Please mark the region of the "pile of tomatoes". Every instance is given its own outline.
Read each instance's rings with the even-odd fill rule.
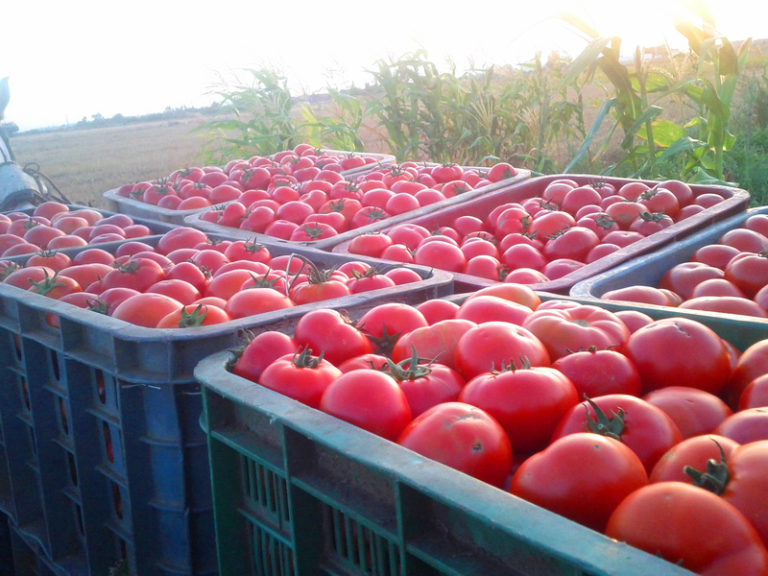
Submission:
[[[487,214],[473,215],[471,206],[450,224],[434,230],[415,224],[397,225],[385,233],[362,235],[352,240],[347,247],[348,252],[382,258],[399,262],[411,262],[497,281],[531,284],[555,280],[724,200],[722,196],[711,192],[695,195],[687,184],[677,181],[662,182],[652,188],[641,181],[630,182],[617,189],[610,183],[580,185],[574,180],[562,178],[551,181],[539,196],[516,202],[508,202],[497,206]]]
[[[146,181],[121,186],[117,191],[117,195],[171,210],[183,210],[200,209],[237,199],[245,192],[251,190],[265,190],[277,179],[284,179],[288,182],[304,182],[333,173],[340,177],[339,172],[363,167],[375,163],[373,157],[350,153],[342,156],[319,150],[308,144],[300,144],[293,149],[279,152],[267,157],[259,156],[231,161],[222,167],[216,166],[194,167],[176,170],[166,178],[154,182]]]
[[[599,307],[562,300],[543,302],[525,285],[506,283],[486,288],[469,296],[462,304],[435,299],[416,306],[390,303],[374,307],[353,322],[333,309],[314,309],[297,321],[293,335],[272,331],[260,333],[245,348],[233,367],[234,373],[346,421],[584,525],[700,573],[724,575],[768,574],[768,340],[751,345],[743,354],[703,324],[682,317],[656,321],[636,311],[611,312]]]
[[[699,310],[734,314],[768,319],[768,214],[755,214],[745,220],[742,227],[729,230],[714,244],[703,246],[694,253],[690,261],[678,264],[669,269],[661,279],[658,287],[636,285],[609,291],[602,295],[600,299],[636,302],[664,306],[675,306],[682,309]]]
[[[336,172],[323,172],[311,180],[299,181],[290,176],[275,177],[265,189],[250,190],[222,209],[212,209],[199,215],[202,220],[271,236],[285,240],[303,242],[324,239],[371,224],[465,193],[477,188],[517,175],[516,169],[507,163],[499,163],[487,170],[467,169],[455,164],[445,165],[430,165],[407,162],[372,171],[353,182],[348,181]]]
[[[0,257],[9,257],[32,254],[41,250],[56,250],[143,237],[152,233],[148,227],[142,224],[136,224],[130,216],[119,214],[105,217],[98,211],[87,208],[71,210],[67,205],[55,202],[46,202],[36,207],[32,215],[21,212],[11,212],[0,215]]]
[[[149,328],[185,328],[209,325],[304,304],[420,281],[422,277],[412,269],[397,266],[383,273],[363,262],[351,261],[331,270],[321,270],[304,257],[293,254],[273,257],[267,247],[251,241],[231,241],[211,242],[205,233],[191,228],[176,228],[162,236],[155,246],[139,241],[129,241],[122,244],[112,253],[96,247],[84,249],[71,258],[63,251],[42,251],[32,255],[23,268],[11,261],[0,261],[0,282]],[[49,314],[48,322],[57,327],[58,318]]]

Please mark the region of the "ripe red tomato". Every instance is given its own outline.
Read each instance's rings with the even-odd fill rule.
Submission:
[[[238,358],[233,368],[234,374],[250,380],[256,382],[265,368],[280,357],[294,354],[298,348],[298,344],[289,336],[283,333],[275,331],[268,331],[257,335],[247,344]]]
[[[737,412],[727,418],[715,428],[714,433],[733,439],[741,444],[745,444],[762,440],[768,440],[768,408],[761,407],[747,409]]]
[[[511,369],[507,366],[498,366],[496,372],[480,374],[468,382],[459,395],[459,400],[480,408],[489,413],[506,431],[515,452],[531,453],[542,449],[548,444],[554,430],[564,415],[578,403],[578,396],[573,385],[563,373],[548,367],[533,367],[522,362],[521,367]]]
[[[643,384],[643,389],[646,393],[672,384],[704,390],[713,394],[718,394],[728,381],[731,373],[729,352],[722,340],[716,333],[699,322],[683,318],[670,318],[656,321],[639,329],[626,341],[625,353],[639,370]]]
[[[688,465],[696,470],[706,470],[709,459],[715,462],[721,461],[721,448],[726,457],[740,444],[732,440],[722,436],[710,434],[687,438],[672,448],[656,463],[649,477],[649,482],[653,483],[669,481],[678,481],[693,484],[693,478],[684,471]]]
[[[477,324],[492,321],[501,321],[522,326],[526,320],[534,311],[529,307],[500,297],[486,294],[487,295],[476,295],[472,298],[466,300],[460,307],[455,316],[457,318],[471,321]]]
[[[512,451],[509,441],[503,429],[491,416],[479,408],[458,402],[447,402],[434,407],[415,418],[398,437],[397,443],[429,458],[495,486],[501,487],[508,476],[512,467]]]
[[[476,326],[473,322],[456,319],[439,321],[427,327],[419,328],[403,335],[396,343],[392,351],[391,357],[393,361],[398,362],[410,357],[412,352],[412,344],[416,347],[419,357],[432,359],[451,368],[455,368],[455,350],[460,339],[467,331]]]
[[[283,309],[293,307],[294,303],[286,296],[270,288],[249,288],[236,293],[229,299],[225,310],[232,319],[236,319]]]
[[[768,554],[757,533],[746,518],[735,507],[719,497],[700,488],[679,482],[661,482],[643,487],[629,495],[616,509],[609,519],[605,532],[607,536],[639,548],[699,574],[723,576],[768,575]]]
[[[468,380],[493,369],[499,369],[503,366],[509,366],[510,362],[519,362],[522,357],[526,358],[532,366],[550,366],[550,358],[545,346],[528,329],[508,323],[494,321],[475,326],[464,333],[456,345],[454,359],[456,369]]]
[[[649,473],[657,461],[671,448],[682,440],[682,436],[673,421],[662,411],[637,397],[620,394],[611,394],[582,402],[567,412],[558,425],[552,436],[552,441],[570,434],[589,431],[619,439],[636,453]]]
[[[641,461],[627,446],[612,438],[585,433],[578,433],[556,440],[541,452],[528,458],[515,473],[510,489],[512,494],[593,529],[602,532],[615,509],[631,493],[647,485],[648,477]]]
[[[190,328],[220,324],[232,320],[222,308],[214,305],[196,304],[186,305],[162,318],[156,326],[158,329],[173,328]]]
[[[112,313],[112,317],[137,325],[149,328],[155,328],[162,319],[173,312],[178,310],[184,306],[181,303],[165,295],[151,294],[140,294],[127,298],[117,305]]]
[[[404,429],[412,421],[411,412],[405,394],[392,377],[382,372],[364,369],[352,371],[342,375],[328,386],[322,396],[319,406],[320,410],[394,442]]]
[[[557,359],[551,366],[562,372],[573,384],[580,400],[586,396],[591,398],[611,394],[626,394],[638,397],[641,391],[641,382],[640,375],[633,363],[624,355],[614,350],[597,350],[594,346],[585,350],[577,351]]]
[[[141,292],[146,291],[149,287],[165,278],[165,273],[161,265],[152,260],[144,258],[138,258],[124,265],[119,265],[102,279],[102,285],[105,290],[111,288],[122,287],[131,288]]]
[[[685,439],[713,432],[717,426],[732,414],[731,410],[724,402],[714,395],[702,390],[678,386],[669,386],[652,391],[642,398],[648,402],[664,411],[675,423]]]
[[[315,309],[305,314],[297,323],[294,332],[294,339],[301,346],[307,346],[316,351],[324,351],[324,358],[336,366],[351,358],[373,352],[370,340],[363,333],[338,311],[329,309]]]
[[[386,303],[374,307],[365,313],[357,322],[357,328],[376,344],[379,350],[389,351],[400,336],[429,325],[421,312],[414,307],[403,303]]]
[[[310,348],[304,348],[299,351],[285,355],[275,360],[264,369],[259,378],[259,384],[299,401],[313,408],[318,408],[323,394],[330,384],[336,381],[343,374],[338,368],[323,358],[321,352],[319,356],[313,356]]]
[[[597,306],[570,304],[567,308],[540,308],[526,319],[523,326],[532,332],[546,347],[551,359],[555,360],[573,352],[594,347],[601,350],[609,348],[621,352],[630,335],[624,323],[611,312]]]

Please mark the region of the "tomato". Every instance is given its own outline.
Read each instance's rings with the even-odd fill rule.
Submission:
[[[702,310],[728,314],[734,314],[759,318],[768,318],[768,312],[758,304],[752,301],[743,297],[733,296],[710,296],[693,298],[679,305],[679,308],[684,309]]]
[[[280,357],[267,366],[261,374],[258,381],[261,385],[299,401],[313,408],[318,408],[323,394],[330,384],[342,376],[342,372],[334,365],[322,358],[322,353],[318,356],[312,356],[312,350],[308,348],[303,348],[296,352]]]
[[[190,283],[183,280],[175,279],[167,279],[157,282],[146,289],[145,293],[151,293],[164,294],[179,301],[184,305],[188,305],[201,297],[199,290]]]
[[[392,245],[393,241],[388,235],[380,233],[364,234],[356,236],[350,242],[347,248],[350,253],[379,258],[386,248]]]
[[[593,346],[600,350],[610,348],[620,352],[630,336],[629,331],[621,320],[608,310],[590,305],[574,305],[564,309],[539,309],[526,319],[523,326],[532,332],[545,345],[552,361],[560,358],[571,352],[588,349]]]
[[[750,382],[743,391],[740,397],[738,406],[739,410],[744,410],[750,408],[768,407],[768,374],[764,374]]]
[[[364,369],[352,371],[342,375],[328,386],[322,396],[319,406],[320,410],[394,442],[412,419],[410,410],[405,394],[392,377],[382,372]]]
[[[432,299],[416,306],[416,309],[420,311],[427,322],[430,326],[444,320],[454,319],[460,305],[448,300],[438,299]]]
[[[734,409],[738,406],[740,397],[744,389],[754,380],[768,373],[768,340],[761,340],[747,348],[739,358],[728,383],[725,389],[725,399],[729,406]]]
[[[412,306],[401,303],[386,303],[374,307],[365,313],[357,322],[357,328],[376,344],[379,350],[389,351],[400,336],[429,325],[421,312]]]
[[[223,309],[214,305],[194,304],[190,304],[170,313],[159,321],[156,327],[160,329],[169,328],[189,328],[219,324],[232,320]]]
[[[728,417],[715,428],[714,433],[733,439],[741,444],[745,444],[762,440],[768,440],[768,408],[762,407],[752,408],[739,411]]]
[[[695,287],[691,294],[691,299],[695,299],[701,297],[718,297],[722,296],[744,298],[743,294],[734,284],[723,278],[713,278],[702,282]]]
[[[670,290],[681,296],[685,300],[691,298],[693,291],[698,284],[710,279],[723,278],[725,273],[721,270],[700,262],[684,262],[674,266],[664,274],[659,283],[659,288]]]
[[[117,319],[148,328],[155,328],[161,320],[169,314],[178,310],[184,306],[178,301],[163,294],[140,294],[127,298],[114,308],[111,316]]]
[[[468,380],[480,374],[518,362],[524,357],[533,366],[550,366],[550,358],[545,346],[528,330],[522,327],[503,322],[493,321],[472,327],[463,334],[456,345],[454,359],[456,369]]]
[[[645,395],[642,399],[663,410],[676,423],[684,438],[710,433],[733,412],[726,404],[716,396],[702,390],[678,386],[667,386]]]
[[[290,290],[290,297],[296,305],[304,304],[348,296],[352,293],[349,288],[344,282],[332,279],[328,272],[321,272],[313,268],[308,281],[295,284]]]
[[[702,489],[679,482],[662,482],[641,488],[626,498],[612,514],[606,528],[606,535],[656,555],[702,575],[711,576],[739,576],[768,574],[768,554],[758,535],[747,519],[733,506],[721,498]]]
[[[313,350],[324,353],[324,358],[336,366],[351,358],[372,352],[372,345],[368,338],[344,316],[338,311],[327,309],[316,309],[307,313],[297,322],[294,332],[294,339],[301,346],[307,346]]]
[[[768,250],[768,238],[761,233],[745,228],[735,228],[727,232],[719,239],[718,244],[734,248],[740,252],[745,252],[760,253]]]
[[[657,461],[671,448],[684,439],[672,420],[661,410],[639,398],[623,394],[610,394],[582,402],[569,410],[564,416],[553,433],[552,441],[567,435],[582,432],[591,432],[619,439],[637,454],[649,473]]]
[[[202,242],[207,242],[207,237],[205,233],[195,229],[187,227],[180,227],[172,230],[164,234],[159,240],[157,244],[157,251],[162,254],[166,255],[180,248],[191,248]]]
[[[578,403],[578,396],[573,385],[564,374],[548,367],[531,367],[525,360],[517,360],[522,365],[516,369],[514,363],[497,367],[498,372],[480,374],[468,382],[461,392],[459,400],[485,410],[505,429],[515,452],[530,453],[544,448],[549,442],[550,437],[563,416]]]
[[[722,436],[711,434],[706,434],[687,438],[669,450],[655,465],[649,477],[649,482],[653,483],[669,481],[678,481],[693,484],[693,477],[685,472],[686,465],[697,470],[704,470],[709,460],[720,461],[723,453],[726,457],[740,444],[730,439]]]
[[[641,389],[641,382],[640,375],[633,363],[625,356],[617,351],[608,349],[598,350],[594,347],[590,347],[586,350],[577,351],[557,359],[552,365],[552,368],[559,370],[573,383],[579,399],[586,397],[594,397],[612,394],[626,394],[634,396],[639,396]]]
[[[43,296],[57,300],[66,295],[78,292],[82,292],[82,288],[75,279],[68,277],[59,277],[57,272],[50,276],[46,274],[44,279],[40,282],[30,280],[31,284],[30,292],[38,293]]]
[[[282,356],[294,354],[298,349],[298,345],[293,338],[283,333],[275,331],[268,331],[257,335],[246,345],[237,359],[233,367],[233,373],[257,383],[261,374],[269,365]]]
[[[250,288],[236,293],[229,299],[225,310],[232,319],[236,319],[258,314],[276,311],[294,306],[294,303],[286,296],[270,288]]]
[[[465,382],[459,374],[446,366],[419,358],[415,346],[412,346],[412,356],[396,363],[389,360],[385,368],[386,372],[396,380],[405,394],[412,416],[416,417],[439,404],[457,400]]]
[[[472,321],[477,324],[492,321],[503,321],[522,326],[526,319],[533,313],[532,309],[524,305],[492,295],[475,295],[474,297],[466,300],[460,307],[456,314],[455,318]]]
[[[463,168],[456,164],[443,164],[445,165],[438,166],[433,169],[431,175],[437,183],[446,183],[460,179],[464,172]]]
[[[498,487],[502,486],[512,467],[512,450],[506,434],[499,424],[487,413],[476,407],[457,402],[447,402],[434,407],[414,419],[402,432],[397,439],[397,443],[426,457],[467,474],[477,479]]]
[[[727,347],[716,333],[702,324],[685,318],[670,318],[656,321],[639,329],[629,337],[625,349],[626,354],[639,370],[645,393],[667,386],[671,384],[704,390],[713,394],[718,394],[728,381],[731,372],[730,365],[730,357]]]
[[[391,357],[393,361],[398,362],[410,357],[412,352],[412,345],[416,346],[419,357],[431,359],[451,368],[455,368],[455,350],[460,339],[467,331],[476,326],[473,322],[456,319],[439,321],[427,327],[419,328],[403,335],[396,343],[392,351]]]
[[[120,287],[125,287],[134,289],[140,292],[146,291],[149,287],[165,278],[165,274],[161,265],[154,261],[144,258],[140,258],[132,261],[125,265],[119,265],[102,279],[102,284],[105,289]]]
[[[505,162],[499,162],[490,168],[485,177],[491,182],[498,182],[501,180],[514,177],[518,174],[517,170],[510,164]]]
[[[350,228],[355,229],[384,220],[390,217],[390,214],[384,210],[375,206],[364,206],[355,214],[350,222]]]
[[[377,354],[369,353],[351,358],[340,364],[338,368],[343,374],[354,370],[369,369],[381,371],[387,366],[389,360],[387,357]]]
[[[647,485],[648,477],[641,461],[627,446],[612,438],[579,432],[557,440],[542,451],[528,458],[515,473],[510,488],[512,494],[593,529],[602,532],[615,508],[631,493]]]
[[[414,255],[414,262],[420,265],[434,267],[451,272],[463,272],[467,263],[464,255],[459,247],[446,242],[438,241],[434,241],[421,245],[416,251]]]
[[[735,285],[749,298],[753,298],[759,291],[763,287],[768,284],[768,255],[759,254],[743,253],[735,257],[729,262],[724,271],[724,277]]]

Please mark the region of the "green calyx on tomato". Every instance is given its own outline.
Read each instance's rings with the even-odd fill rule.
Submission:
[[[501,374],[507,372],[514,372],[518,370],[524,370],[531,369],[532,365],[527,357],[523,355],[519,356],[520,365],[519,367],[515,364],[514,360],[510,360],[508,364],[503,361],[501,363],[501,367],[497,371],[495,367],[492,362],[491,368],[489,372],[495,375]]]
[[[248,240],[244,243],[243,247],[247,252],[251,253],[255,253],[265,248],[262,244],[259,243],[254,240]]]
[[[663,210],[655,213],[647,212],[642,212],[639,214],[639,218],[647,222],[657,222],[661,221],[665,214]]]
[[[87,309],[94,312],[101,314],[108,315],[109,306],[104,302],[96,298],[87,302]]]
[[[602,215],[596,218],[595,223],[599,226],[607,230],[611,228],[616,224],[616,220],[612,219],[610,216]]]
[[[321,351],[320,356],[313,356],[312,354],[313,350],[307,346],[303,346],[293,355],[292,364],[298,368],[315,369],[320,365],[323,359],[325,351]]]
[[[207,315],[208,309],[204,305],[200,304],[190,313],[183,308],[181,310],[181,318],[178,323],[180,328],[198,327],[201,326]]]
[[[250,274],[254,284],[247,286],[246,290],[247,289],[256,288],[274,288],[276,283],[281,279],[279,277],[269,278],[270,273],[271,269],[264,274],[260,276],[253,273]]]
[[[6,277],[7,277],[15,271],[21,269],[21,266],[20,266],[14,262],[6,262],[1,264],[0,265],[0,282],[4,281]]]
[[[720,451],[720,462],[713,459],[707,460],[706,470],[702,472],[688,465],[683,468],[684,472],[692,478],[694,485],[705,489],[719,496],[723,494],[730,479],[730,474],[729,469],[726,463],[726,455],[720,443],[713,439]]]
[[[42,282],[37,282],[30,279],[29,281],[36,293],[44,296],[57,287],[63,287],[66,285],[55,280],[59,272],[54,273],[53,276],[49,276],[47,270],[44,271],[45,277]]]
[[[585,399],[595,412],[596,421],[590,418],[588,409],[585,405],[586,419],[586,424],[590,432],[609,437],[621,441],[621,435],[625,428],[624,417],[625,414],[623,409],[619,408],[617,413],[611,410],[611,416],[607,415],[601,408],[585,395]]]
[[[389,357],[387,363],[382,369],[390,374],[396,381],[400,382],[408,380],[415,380],[427,376],[432,372],[431,365],[435,360],[431,359],[419,358],[415,345],[411,344],[412,356],[397,363],[393,362]],[[426,366],[421,362],[427,362]],[[383,331],[386,333],[386,326]]]

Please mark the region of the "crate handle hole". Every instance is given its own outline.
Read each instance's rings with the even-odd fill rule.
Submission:
[[[22,353],[21,342],[20,338],[18,334],[14,334],[13,336],[15,353],[18,361],[22,359]]]
[[[29,391],[27,384],[26,379],[22,377],[21,380],[21,385],[24,403],[27,410],[30,411],[31,409],[31,405]]]
[[[85,536],[84,521],[83,522],[82,508],[78,505],[74,503],[76,515],[77,526],[81,536]]]

